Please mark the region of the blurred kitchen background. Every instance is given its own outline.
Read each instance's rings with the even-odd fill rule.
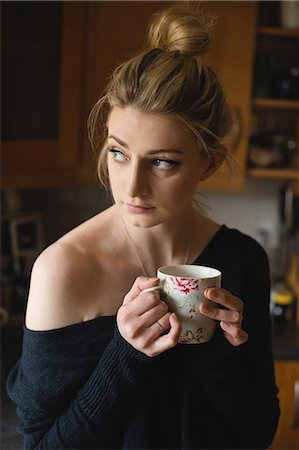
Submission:
[[[5,394],[5,382],[7,374],[20,355],[24,312],[32,263],[43,248],[80,223],[111,204],[111,197],[99,184],[96,175],[96,159],[87,140],[86,124],[89,111],[101,94],[114,67],[124,59],[140,50],[144,45],[148,20],[153,12],[169,6],[172,2],[148,1],[84,1],[27,2],[3,1],[1,5],[1,259],[1,307],[0,311],[2,358],[1,366],[2,422],[2,449],[22,448],[22,439],[15,432],[16,418],[14,407]],[[237,228],[258,240],[268,253],[272,275],[271,312],[273,323],[273,341],[277,381],[281,390],[282,416],[277,434],[271,448],[291,449],[298,448],[299,400],[299,372],[298,349],[299,309],[298,253],[299,238],[299,1],[218,1],[202,1],[200,6],[219,17],[214,40],[205,61],[217,69],[232,107],[234,126],[228,142],[238,162],[232,173],[224,167],[202,186],[198,196],[207,214],[228,226]]]

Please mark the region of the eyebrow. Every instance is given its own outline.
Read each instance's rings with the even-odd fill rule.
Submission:
[[[150,150],[146,153],[148,154],[152,154],[165,153],[165,152],[170,153],[181,154],[183,153],[181,150],[169,148],[164,149]],[[109,135],[108,138],[112,138],[113,139],[122,146],[128,149],[130,147],[125,142],[113,135]]]

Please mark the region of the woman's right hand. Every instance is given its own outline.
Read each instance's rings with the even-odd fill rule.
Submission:
[[[125,297],[122,305],[119,309],[117,315],[117,324],[120,332],[124,339],[132,345],[136,349],[151,357],[156,356],[177,344],[181,330],[181,325],[175,313],[170,313],[165,302],[161,301],[158,290],[154,290],[149,292],[141,292],[145,289],[159,285],[159,278],[154,278],[138,277],[135,281],[132,287]],[[161,334],[161,326],[163,330],[168,331],[167,334]]]

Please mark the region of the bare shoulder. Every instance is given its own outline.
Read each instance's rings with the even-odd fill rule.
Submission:
[[[95,217],[76,228],[43,251],[36,260],[32,270],[26,316],[26,327],[33,330],[45,330],[58,328],[88,320],[87,314],[93,299],[98,295],[101,279],[106,270],[104,262],[106,258],[102,257],[101,252],[106,252],[105,247],[102,251],[101,240],[97,231],[101,220]]]
[[[26,325],[29,329],[40,330],[58,328],[80,320],[79,306],[76,301],[80,284],[80,265],[78,251],[70,245],[56,242],[41,253],[35,262],[32,270],[26,316]]]

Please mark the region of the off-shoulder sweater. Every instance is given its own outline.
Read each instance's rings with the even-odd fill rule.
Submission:
[[[180,344],[158,356],[151,358],[133,348],[119,333],[114,316],[107,316],[49,331],[32,331],[24,327],[23,350],[21,358],[10,374],[7,383],[8,396],[17,404],[17,412],[21,419],[19,431],[24,434],[25,449],[221,449],[265,448],[270,445],[276,430],[279,414],[279,405],[274,377],[269,308],[269,294],[270,282],[268,260],[262,247],[251,238],[235,230],[223,226],[194,263],[218,268],[223,273],[222,286],[244,300],[244,318],[243,327],[249,334],[248,342],[237,348],[227,342],[218,324],[213,339],[208,343],[193,345]]]

